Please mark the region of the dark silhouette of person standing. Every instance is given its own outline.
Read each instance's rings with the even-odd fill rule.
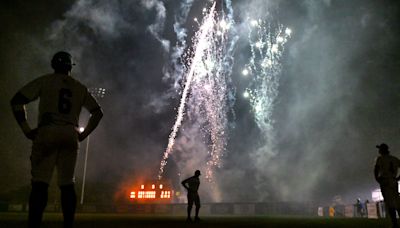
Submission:
[[[379,155],[376,159],[374,170],[374,175],[377,182],[379,183],[384,200],[386,208],[392,223],[392,227],[395,228],[399,227],[397,223],[396,212],[400,215],[400,199],[398,189],[398,183],[399,177],[397,177],[398,168],[400,167],[400,161],[397,157],[390,155],[389,148],[387,144],[383,143],[376,146],[379,150]]]
[[[200,221],[199,214],[200,206],[200,198],[198,192],[200,181],[199,177],[201,174],[199,170],[196,170],[193,176],[184,180],[181,183],[185,188],[187,191],[188,206],[187,209],[187,221],[192,221],[191,216],[191,211],[194,203],[196,208],[195,209],[195,221]]]
[[[73,64],[72,57],[69,53],[61,51],[56,53],[51,60],[51,65],[54,70],[54,73],[44,75],[27,84],[19,90],[11,100],[12,109],[14,116],[23,132],[27,138],[33,141],[31,155],[31,183],[32,187],[29,200],[28,228],[39,228],[41,224],[43,213],[47,204],[48,196],[48,188],[54,169],[57,169],[58,180],[58,184],[61,191],[61,205],[64,218],[64,228],[70,228],[73,226],[76,207],[76,195],[74,187],[74,174],[78,149],[78,142],[84,140],[97,126],[103,115],[101,108],[95,99],[90,93],[86,87],[71,76],[71,72]],[[33,129],[29,125],[27,121],[26,114],[25,105],[39,98],[39,106],[38,127]],[[83,132],[79,133],[78,128],[78,122],[82,106],[92,114]]]
[[[357,198],[355,206],[356,206],[356,211],[357,217],[364,217],[363,212],[363,206],[360,198]]]

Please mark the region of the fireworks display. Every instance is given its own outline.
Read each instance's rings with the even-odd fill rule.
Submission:
[[[180,126],[181,126],[186,106],[187,99],[193,78],[199,74],[199,76],[203,76],[204,70],[207,66],[210,67],[210,65],[205,65],[204,57],[207,47],[208,47],[207,38],[211,36],[212,29],[214,25],[213,17],[215,8],[215,3],[209,13],[205,18],[203,24],[196,35],[197,39],[196,40],[194,55],[186,78],[184,87],[181,98],[175,123],[172,129],[172,131],[169,137],[167,149],[164,153],[163,158],[161,162],[159,174],[159,179],[161,179],[164,168],[167,163],[167,160],[171,152],[174,145],[176,136]]]
[[[122,193],[122,188],[135,192],[137,198],[141,190],[138,185],[151,183],[171,183],[170,189],[185,192],[180,183],[198,169],[202,174],[199,192],[204,202],[249,202],[296,201],[329,202],[335,194],[352,203],[355,198],[367,198],[375,186],[370,165],[378,154],[374,145],[386,142],[394,153],[398,153],[397,124],[399,56],[399,1],[380,2],[370,0],[350,2],[326,0],[322,1],[210,0],[166,0],[109,1],[73,0],[51,5],[44,1],[36,1],[22,6],[17,0],[4,5],[2,14],[5,27],[2,29],[4,66],[2,70],[3,89],[2,104],[8,106],[9,101],[22,85],[34,80],[40,75],[53,72],[49,62],[55,52],[63,50],[71,54],[76,64],[73,68],[72,76],[90,88],[106,88],[107,94],[99,101],[105,115],[99,126],[90,137],[90,146],[93,156],[89,156],[85,175],[85,146],[81,146],[77,159],[76,180],[78,184],[87,181],[87,194],[95,194],[89,189],[101,189],[95,198],[111,201],[113,197],[103,197],[102,194]],[[4,114],[2,125],[4,132],[0,141],[2,167],[7,170],[1,184],[3,194],[14,192],[29,183],[29,163],[24,158],[32,141],[24,140],[11,112]],[[38,110],[35,102],[27,107],[28,122],[36,127]],[[83,110],[78,127],[84,127],[90,115]],[[346,144],[346,149],[337,149]],[[349,173],[355,174],[343,179]]]
[[[168,141],[168,145],[164,153],[160,166],[159,175],[159,179],[161,179],[168,158],[172,151],[178,131],[182,123],[185,111],[194,112],[197,117],[197,124],[201,125],[202,133],[210,142],[208,156],[208,160],[206,163],[206,178],[211,180],[213,173],[213,167],[219,167],[226,148],[227,140],[226,132],[227,130],[227,115],[232,106],[232,92],[229,87],[231,81],[230,77],[232,68],[233,48],[237,38],[233,35],[232,28],[233,20],[231,16],[232,10],[225,13],[216,11],[216,6],[215,2],[209,10],[203,9],[204,17],[201,24],[196,17],[194,20],[199,23],[199,29],[193,39],[193,48],[188,50],[190,52],[183,55],[187,57],[188,67],[179,67],[187,70],[184,79],[184,85],[177,116]],[[182,50],[182,46],[175,49]],[[230,8],[230,2],[226,5]]]
[[[285,28],[281,25],[272,26],[271,23],[261,20],[251,20],[247,23],[249,32],[248,37],[251,52],[251,56],[248,63],[242,71],[243,76],[251,77],[251,81],[243,96],[249,100],[254,118],[257,125],[261,131],[264,142],[262,153],[273,155],[275,136],[273,127],[274,121],[272,116],[274,107],[274,103],[278,95],[279,81],[279,77],[281,73],[281,59],[285,44],[290,37],[292,32],[290,28]]]
[[[232,85],[232,71],[234,56],[234,49],[237,39],[233,17],[233,12],[230,1],[225,1],[226,11],[216,9],[215,2],[210,9],[203,8],[203,19],[200,23],[198,18],[192,19],[198,24],[199,28],[193,39],[193,48],[189,48],[187,52],[183,51],[186,46],[185,38],[186,34],[181,26],[183,19],[187,17],[187,11],[181,18],[181,22],[174,24],[178,39],[178,43],[172,56],[175,74],[180,74],[184,84],[176,120],[169,138],[167,147],[163,155],[158,176],[161,180],[169,156],[173,151],[174,144],[186,112],[196,116],[196,120],[194,124],[199,125],[205,139],[205,143],[209,149],[206,164],[206,178],[212,181],[214,169],[221,167],[228,141],[228,115],[232,112],[235,99],[235,89]],[[243,75],[252,77],[252,81],[244,94],[250,101],[256,123],[263,133],[263,137],[271,143],[273,140],[273,122],[272,117],[273,103],[278,93],[278,77],[281,67],[279,62],[283,51],[283,47],[290,35],[291,31],[280,26],[276,29],[271,28],[270,24],[261,20],[252,20],[249,24],[249,45],[251,49],[251,56],[249,62],[242,71]],[[184,58],[186,65],[177,61],[178,57]]]

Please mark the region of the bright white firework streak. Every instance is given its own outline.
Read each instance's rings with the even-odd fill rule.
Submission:
[[[272,29],[270,24],[260,20],[254,20],[249,23],[249,39],[251,50],[251,57],[245,69],[249,70],[252,78],[252,82],[246,91],[249,95],[252,110],[256,122],[263,135],[264,140],[264,144],[257,153],[255,158],[256,162],[264,162],[276,153],[274,151],[275,143],[274,122],[272,115],[274,107],[274,103],[278,95],[279,82],[279,78],[281,71],[281,58],[284,48],[284,46],[291,34],[291,30],[287,28],[284,30],[282,26],[278,25],[276,29]]]
[[[215,23],[216,24],[215,31],[209,39],[209,47],[205,59],[206,69],[211,68],[211,70],[205,70],[207,73],[205,78],[201,83],[197,83],[201,89],[202,95],[197,95],[199,101],[202,97],[202,102],[195,102],[203,104],[208,123],[207,131],[210,137],[211,142],[210,153],[210,158],[207,164],[206,177],[209,181],[213,181],[214,176],[213,172],[216,167],[220,168],[222,163],[221,161],[226,149],[228,136],[227,132],[228,120],[227,115],[230,111],[233,115],[234,113],[232,109],[234,101],[233,97],[234,89],[230,88],[231,80],[230,76],[232,71],[233,61],[233,52],[235,44],[238,38],[234,29],[233,12],[231,8],[230,1],[225,1],[228,11],[227,15],[222,11],[220,15],[217,15],[218,19]],[[213,67],[207,67],[207,62],[212,62]]]
[[[164,167],[166,166],[169,155],[172,151],[175,141],[176,136],[180,126],[181,126],[185,110],[185,106],[193,78],[194,72],[197,66],[204,63],[202,63],[203,56],[208,44],[206,40],[207,35],[211,32],[214,26],[213,19],[215,8],[215,2],[210,10],[209,14],[205,17],[204,22],[200,28],[198,32],[198,36],[197,42],[195,46],[195,53],[191,63],[191,67],[187,76],[178,111],[177,117],[168,141],[168,145],[163,155],[163,158],[161,162],[158,177],[160,180],[164,171]]]
[[[232,83],[231,76],[232,71],[234,46],[238,38],[234,25],[233,14],[229,0],[225,1],[228,10],[226,15],[223,11],[215,14],[214,26],[212,32],[208,33],[204,40],[207,44],[207,48],[202,58],[202,64],[198,64],[193,73],[193,79],[191,87],[190,96],[187,102],[186,115],[190,116],[191,122],[186,129],[200,129],[200,133],[204,138],[203,144],[208,147],[208,153],[206,167],[202,168],[205,172],[205,178],[210,182],[214,182],[213,187],[216,187],[214,180],[214,170],[221,167],[223,158],[227,144],[229,123],[228,118],[229,113],[234,120],[233,106],[235,90]],[[219,191],[215,188],[212,190],[214,199],[220,199],[217,193]]]

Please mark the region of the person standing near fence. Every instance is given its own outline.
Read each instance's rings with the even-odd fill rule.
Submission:
[[[374,170],[374,175],[377,182],[379,183],[384,200],[386,209],[390,219],[392,223],[392,228],[399,228],[397,221],[396,214],[396,210],[400,217],[400,198],[398,190],[398,183],[399,177],[397,176],[398,170],[400,166],[400,161],[397,157],[390,155],[389,146],[384,143],[376,146],[379,150],[379,155],[376,159]]]
[[[369,200],[367,200],[369,199],[365,200],[364,204],[363,204],[364,216],[368,218],[368,208]]]
[[[356,201],[355,208],[356,206],[356,217],[363,217],[363,204],[362,206],[361,200],[359,197]]]

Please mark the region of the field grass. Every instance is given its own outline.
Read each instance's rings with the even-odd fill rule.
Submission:
[[[288,227],[295,228],[315,228],[322,227],[327,228],[331,227],[366,228],[385,228],[390,226],[387,220],[381,219],[341,218],[312,218],[290,217],[279,217],[257,216],[249,217],[227,216],[214,216],[202,217],[201,221],[197,223],[186,223],[185,217],[175,216],[153,216],[147,215],[143,216],[124,214],[78,214],[76,218],[75,228],[113,228],[152,227],[159,228],[172,227],[176,228],[183,227],[205,227],[209,228],[234,227],[244,227],[249,228],[253,227],[284,228]],[[27,213],[0,213],[0,228],[22,228],[26,227]],[[43,228],[53,228],[62,227],[62,215],[58,213],[49,213],[44,216]]]

